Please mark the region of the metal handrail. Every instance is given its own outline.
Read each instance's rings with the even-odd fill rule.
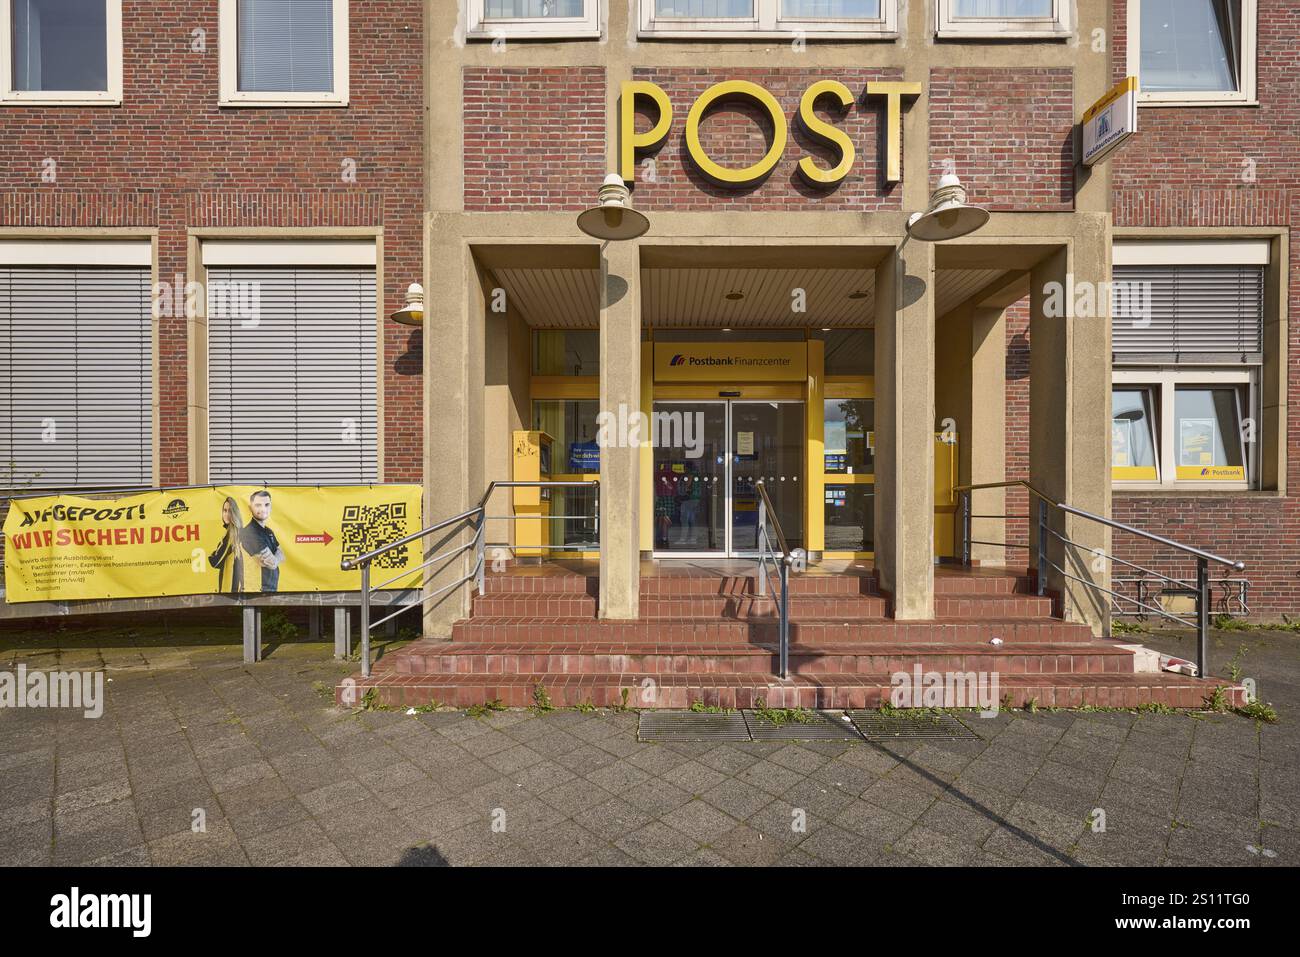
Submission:
[[[372,595],[380,589],[427,567],[438,561],[456,556],[472,548],[476,552],[473,567],[466,575],[421,596],[421,604],[474,580],[481,595],[485,586],[485,531],[488,520],[514,520],[539,517],[530,515],[487,516],[486,508],[493,494],[499,488],[599,488],[599,482],[595,480],[580,481],[492,481],[476,506],[368,552],[343,561],[340,567],[345,571],[359,569],[361,574],[359,627],[361,639],[362,675],[368,678],[371,673],[370,650],[370,631],[402,613],[410,606],[404,606],[375,622],[370,621]],[[474,535],[470,542],[437,555],[377,586],[370,585],[371,566],[376,559],[398,548],[423,539],[437,532],[466,522],[473,522]],[[599,499],[597,495],[594,519],[599,530]],[[571,516],[541,516],[562,519]]]
[[[1224,558],[1213,553],[1187,545],[1099,515],[1059,502],[1042,492],[1025,480],[956,486],[952,490],[957,493],[976,491],[995,488],[1023,487],[1036,497],[1054,507],[1070,513],[1184,552],[1199,557],[1231,567],[1235,570],[1242,571],[1245,567],[1244,563]],[[969,516],[975,518],[985,516]]]
[[[1199,677],[1207,676],[1209,613],[1212,602],[1212,583],[1209,577],[1209,565],[1212,561],[1241,573],[1246,564],[1144,530],[1058,501],[1023,480],[954,486],[953,492],[960,497],[962,516],[961,528],[962,542],[961,558],[964,565],[970,566],[972,543],[1007,548],[1030,548],[1017,543],[976,541],[972,536],[971,521],[977,517],[972,510],[973,492],[989,489],[1023,487],[1037,500],[1037,591],[1041,597],[1044,593],[1048,569],[1108,597],[1112,614],[1120,614],[1123,601],[1159,615],[1178,624],[1195,627],[1197,634],[1197,667]],[[1068,571],[1048,558],[1048,537],[1058,540],[1064,548],[1086,549],[1092,557],[1123,565],[1175,585],[1196,598],[1196,614],[1194,622],[1143,601],[1144,593],[1135,599]],[[1048,520],[1048,509],[1083,518],[1181,552],[1197,559],[1196,582],[1173,578],[1151,569],[1074,541],[1052,528]]]
[[[772,561],[778,573],[779,587],[778,613],[779,617],[779,649],[778,676],[783,680],[788,677],[789,663],[789,575],[793,559],[774,507],[766,490],[763,480],[759,479],[755,484],[759,494],[759,511],[757,533],[759,552],[759,564],[757,580],[758,595],[764,596],[769,583],[767,567],[768,551],[772,552]],[[768,520],[775,535],[777,548],[773,548],[768,535]]]

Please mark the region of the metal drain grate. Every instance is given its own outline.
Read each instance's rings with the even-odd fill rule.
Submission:
[[[954,716],[945,714],[910,716],[884,714],[878,711],[862,710],[848,712],[853,723],[868,741],[883,741],[903,739],[962,739],[979,740],[979,736]]]
[[[639,741],[750,741],[751,737],[743,715],[739,713],[708,713],[684,711],[656,711],[641,712],[638,733]]]
[[[753,739],[757,741],[791,741],[806,740],[861,741],[862,737],[851,722],[840,717],[842,712],[831,713],[815,712],[808,721],[803,723],[792,721],[778,726],[759,717],[755,712],[746,710],[743,714]]]

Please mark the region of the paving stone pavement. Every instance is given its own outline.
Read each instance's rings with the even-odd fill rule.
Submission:
[[[1234,715],[1020,712],[970,721],[980,741],[639,744],[635,713],[503,712],[476,719],[461,713],[350,712],[332,705],[332,687],[355,667],[330,660],[330,646],[311,642],[272,643],[267,661],[244,666],[231,627],[162,619],[146,626],[112,620],[40,630],[0,626],[0,669],[105,670],[107,702],[101,719],[48,709],[0,709],[0,864],[370,865],[393,866],[494,865],[1280,865],[1300,861],[1300,750],[1293,717],[1300,712],[1300,635],[1280,633],[1216,633],[1213,658],[1222,674],[1240,644],[1249,650],[1238,659],[1283,717],[1269,726]],[[1187,639],[1163,636],[1148,641],[1186,655]],[[1097,808],[1105,812],[1104,832],[1087,823]]]

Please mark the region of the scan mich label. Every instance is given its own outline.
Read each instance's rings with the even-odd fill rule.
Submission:
[[[803,381],[807,374],[807,347],[805,341],[793,342],[759,342],[739,343],[717,342],[688,342],[656,343],[654,349],[655,381],[698,382],[750,382]]]

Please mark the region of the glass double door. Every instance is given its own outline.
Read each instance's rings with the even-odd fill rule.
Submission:
[[[757,552],[758,494],[756,482],[763,480],[790,548],[801,547],[805,489],[804,402],[797,401],[713,400],[655,402],[653,415],[654,553],[661,557],[724,557],[753,555]]]

